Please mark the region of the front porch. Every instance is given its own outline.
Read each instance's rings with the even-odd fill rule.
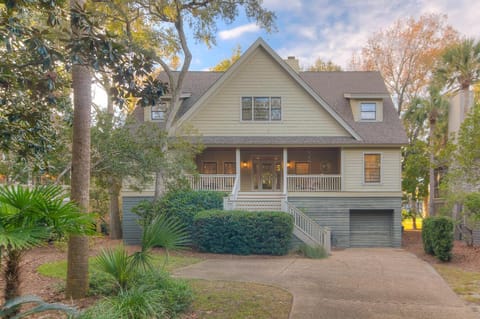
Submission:
[[[189,176],[190,184],[193,190],[211,190],[228,192],[235,197],[243,193],[254,193],[258,194],[279,193],[286,197],[289,193],[342,192],[341,152],[340,148],[285,148],[281,149],[249,148],[233,149],[206,149],[196,160],[199,174],[195,176]]]

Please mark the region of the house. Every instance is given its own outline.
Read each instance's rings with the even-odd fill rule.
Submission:
[[[183,90],[183,104],[175,126],[178,130],[187,125],[199,131],[206,149],[197,159],[199,175],[190,179],[193,188],[224,191],[230,194],[224,201],[224,209],[270,210],[284,210],[295,216],[296,236],[307,243],[329,242],[336,247],[355,247],[376,246],[399,247],[401,243],[401,146],[407,144],[407,138],[382,78],[378,72],[300,72],[295,59],[282,60],[262,39],[258,39],[227,72],[189,72]],[[128,221],[130,208],[140,200],[153,194],[149,192],[137,193],[126,191],[123,195],[124,215]],[[144,120],[162,121],[161,108],[146,108],[140,111]]]

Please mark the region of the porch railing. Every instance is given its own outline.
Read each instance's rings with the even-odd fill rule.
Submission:
[[[235,179],[236,175],[234,174],[201,174],[197,175],[188,175],[187,178],[189,180],[191,188],[194,190],[205,190],[220,191],[231,192],[233,188],[235,183]]]
[[[322,227],[312,219],[304,213],[294,205],[283,199],[282,204],[282,210],[293,216],[294,220],[294,233],[302,240],[311,244],[323,246],[326,252],[330,255],[331,249],[331,231],[329,227]]]
[[[341,175],[287,175],[287,190],[290,192],[332,192],[341,191]]]

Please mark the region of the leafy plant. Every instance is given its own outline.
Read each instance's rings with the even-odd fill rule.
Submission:
[[[453,245],[453,235],[454,225],[452,219],[445,217],[427,217],[423,222],[422,237],[424,245],[424,249],[426,253],[435,255],[440,261],[448,261],[452,258],[451,252]]]
[[[133,269],[130,256],[124,246],[119,246],[114,249],[103,249],[100,253],[95,259],[95,263],[98,269],[103,272],[110,275],[116,282],[121,289],[126,289],[128,282],[131,277],[135,275],[135,269]]]
[[[167,193],[159,201],[143,201],[131,210],[140,217],[140,223],[143,225],[148,225],[157,215],[164,214],[178,218],[186,227],[189,233],[192,234],[193,221],[195,214],[203,210],[218,209],[223,209],[223,198],[225,194],[221,192],[207,191],[179,190],[181,191],[172,191]]]
[[[306,244],[303,244],[299,246],[299,251],[306,257],[313,259],[322,259],[328,257],[328,255],[323,246],[318,246],[320,245],[315,246],[311,246]]]
[[[91,215],[81,213],[75,204],[66,200],[66,196],[61,188],[57,186],[43,186],[30,189],[22,186],[0,187],[0,258],[5,257],[5,268],[3,273],[5,280],[5,299],[11,299],[19,295],[20,265],[23,251],[42,244],[48,239],[59,239],[72,234],[85,234],[93,232],[93,220]]]
[[[291,239],[293,227],[293,221],[291,216],[283,212],[258,212],[209,210],[201,212],[195,216],[194,222],[195,232],[195,241],[200,250],[217,253],[250,254],[265,254],[282,255],[288,253],[288,246]]]
[[[17,319],[24,318],[36,314],[48,311],[59,311],[64,313],[70,316],[76,316],[78,313],[76,309],[72,307],[63,304],[57,303],[48,303],[44,301],[40,298],[36,296],[30,295],[21,296],[7,301],[0,309],[0,318],[4,318]],[[34,306],[25,311],[21,313],[15,314],[20,306],[21,306],[26,304],[34,304]]]

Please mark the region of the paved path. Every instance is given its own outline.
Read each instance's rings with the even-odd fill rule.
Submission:
[[[409,253],[399,249],[348,249],[334,252],[330,258],[323,260],[315,260],[300,258],[287,258],[237,257],[227,256],[208,260],[186,267],[175,272],[176,276],[214,280],[248,281],[270,284],[285,288],[293,294],[294,300],[290,318],[295,319],[368,319],[372,318],[385,319],[401,318],[418,319],[476,319],[480,317],[462,302],[430,265]]]

